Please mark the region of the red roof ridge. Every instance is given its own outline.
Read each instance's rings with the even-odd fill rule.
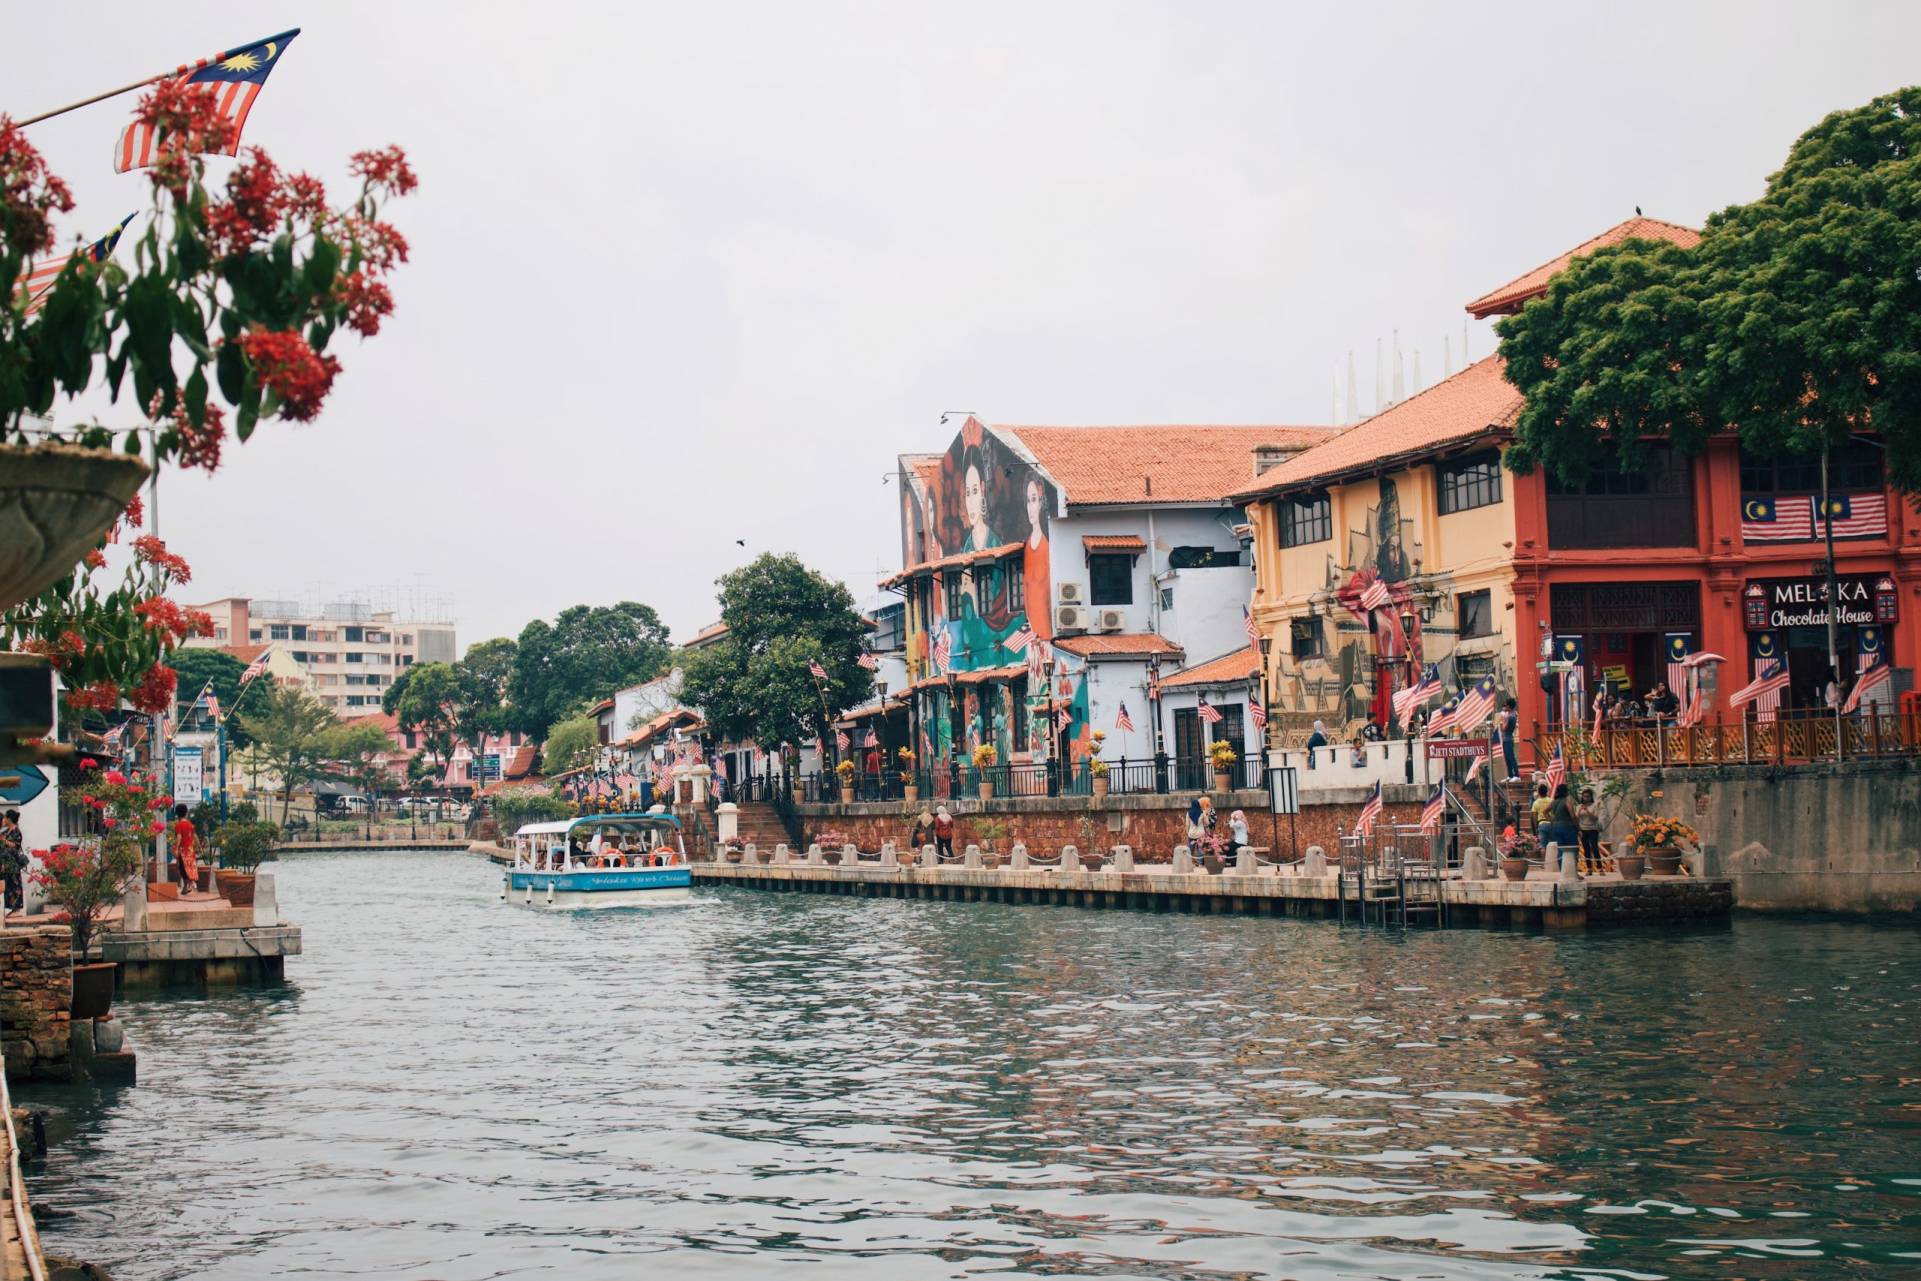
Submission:
[[[1162,689],[1235,684],[1249,679],[1256,671],[1258,663],[1251,649],[1244,645],[1217,657],[1195,664],[1162,678],[1161,685]]]
[[[1574,259],[1606,246],[1632,239],[1655,239],[1690,247],[1701,239],[1699,229],[1638,214],[1603,231],[1571,249],[1549,259],[1466,304],[1467,312],[1479,320],[1544,293],[1548,281]],[[1643,228],[1658,228],[1675,234],[1644,236],[1636,234]]]

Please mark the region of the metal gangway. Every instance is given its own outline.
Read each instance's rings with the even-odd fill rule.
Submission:
[[[1477,845],[1491,854],[1497,847],[1494,834],[1483,820],[1465,805],[1453,789],[1442,785],[1445,809],[1438,830],[1427,831],[1418,824],[1374,823],[1367,834],[1342,830],[1338,835],[1337,913],[1344,923],[1351,913],[1358,923],[1407,926],[1412,921],[1447,926],[1447,906],[1441,882],[1460,871],[1465,850]]]

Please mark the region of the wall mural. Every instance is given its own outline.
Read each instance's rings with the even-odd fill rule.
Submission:
[[[943,456],[908,472],[902,498],[902,552],[904,565],[922,564],[959,554],[1018,544],[1019,579],[1007,572],[1014,554],[977,567],[961,567],[957,609],[951,609],[945,575],[933,582],[927,596],[928,627],[910,629],[909,662],[918,677],[934,674],[931,651],[943,632],[949,647],[949,670],[959,672],[1023,664],[1028,656],[1009,650],[1004,642],[1025,623],[1042,639],[1052,638],[1052,588],[1050,522],[1059,500],[1057,488],[1034,466],[971,416]],[[930,761],[968,752],[981,741],[994,742],[1003,760],[1011,759],[1012,732],[1005,694],[995,693],[985,701],[971,689],[961,700],[963,730],[957,745],[951,706],[944,694],[929,698],[924,709],[922,751]]]
[[[1502,644],[1497,655],[1457,655],[1460,622],[1452,575],[1441,571],[1424,574],[1422,585],[1440,592],[1439,599],[1428,601],[1434,617],[1424,625],[1406,587],[1415,574],[1409,551],[1413,521],[1402,519],[1397,482],[1392,477],[1379,478],[1378,503],[1366,510],[1362,529],[1348,531],[1346,565],[1337,565],[1334,555],[1327,556],[1324,584],[1330,607],[1319,622],[1323,629],[1323,657],[1296,660],[1289,652],[1281,655],[1276,718],[1286,741],[1303,742],[1318,718],[1337,736],[1348,723],[1364,720],[1392,723],[1392,694],[1404,686],[1414,663],[1435,665],[1448,695],[1492,673],[1502,689],[1513,689],[1512,659]],[[1359,602],[1376,581],[1387,583],[1392,593],[1389,609],[1367,610]]]

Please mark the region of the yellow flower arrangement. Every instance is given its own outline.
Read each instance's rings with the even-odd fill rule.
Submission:
[[[1208,749],[1208,755],[1216,772],[1230,770],[1238,758],[1238,754],[1232,744],[1224,740],[1215,740]]]
[[[915,753],[910,747],[902,746],[896,751],[896,757],[903,768],[910,767],[914,764],[916,757]]]
[[[1651,850],[1698,847],[1699,833],[1680,820],[1639,813],[1632,816],[1630,828],[1630,844],[1638,850]]]
[[[851,782],[856,772],[856,766],[852,760],[843,760],[834,768],[843,784]]]
[[[992,744],[982,743],[974,749],[971,756],[972,762],[977,768],[984,768],[996,765],[998,758],[997,750]]]

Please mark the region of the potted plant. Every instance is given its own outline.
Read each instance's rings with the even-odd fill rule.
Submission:
[[[991,799],[993,795],[993,783],[988,771],[998,762],[998,751],[992,744],[982,743],[972,751],[972,762],[979,774],[979,797],[984,801]]]
[[[1109,791],[1109,766],[1101,757],[1105,736],[1104,730],[1093,730],[1088,746],[1089,762],[1089,772],[1092,794],[1096,800],[1105,799]]]
[[[1638,812],[1631,817],[1629,842],[1633,850],[1647,858],[1647,870],[1654,875],[1669,876],[1680,874],[1683,850],[1698,848],[1699,834],[1688,825],[1678,820]]]
[[[983,817],[973,825],[982,845],[982,861],[984,867],[994,869],[1001,865],[1002,856],[998,848],[1000,842],[1006,838],[1011,828],[1010,822],[1005,819]]]
[[[1100,871],[1105,863],[1105,855],[1098,849],[1091,846],[1081,846],[1079,852],[1079,859],[1083,870],[1090,872]]]
[[[258,867],[270,854],[279,834],[277,827],[269,822],[235,818],[220,826],[214,833],[214,844],[219,858],[214,878],[220,895],[235,907],[252,906],[255,894],[255,876]]]
[[[903,799],[908,802],[916,802],[919,798],[919,790],[914,771],[916,756],[911,748],[903,746],[896,751],[896,758],[899,764],[900,777],[903,787]]]
[[[1226,793],[1229,789],[1231,771],[1238,758],[1238,754],[1232,744],[1224,740],[1215,740],[1207,750],[1213,770],[1213,790],[1217,795]]]
[[[822,847],[823,860],[828,865],[838,866],[842,862],[843,848],[848,842],[846,835],[838,831],[828,830],[816,834],[814,841]]]
[[[1217,832],[1204,834],[1194,842],[1194,847],[1201,855],[1202,866],[1208,874],[1219,875],[1224,872],[1227,843],[1227,836]]]
[[[852,760],[843,760],[834,768],[838,781],[840,802],[844,805],[851,804],[854,800],[854,781],[856,773],[856,766]]]
[[[1532,861],[1541,858],[1540,848],[1535,836],[1525,833],[1513,833],[1502,838],[1499,844],[1501,875],[1507,881],[1521,881],[1526,879]]]
[[[81,805],[97,814],[98,832],[74,842],[64,842],[34,854],[37,864],[30,876],[71,929],[75,956],[85,963],[101,916],[119,901],[127,885],[143,872],[149,839],[164,829],[160,814],[167,808],[167,799],[153,788],[152,779],[139,775],[129,777],[114,770],[97,773],[97,762],[83,757],[79,767],[89,775],[82,784]],[[112,965],[107,970],[110,991]]]

